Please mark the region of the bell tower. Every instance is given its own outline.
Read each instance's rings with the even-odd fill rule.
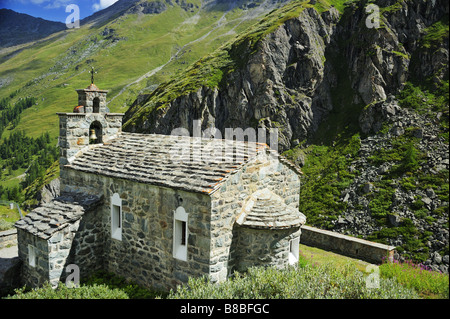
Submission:
[[[60,132],[59,136],[60,156],[60,164],[61,168],[65,165],[69,164],[74,156],[85,148],[94,147],[118,136],[121,132],[123,113],[110,113],[106,103],[106,96],[108,91],[99,89],[93,82],[94,69],[91,70],[91,83],[87,88],[75,90],[78,94],[78,105],[69,113],[56,113],[59,117],[59,124]]]

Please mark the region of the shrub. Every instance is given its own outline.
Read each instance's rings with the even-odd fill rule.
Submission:
[[[380,288],[376,289],[366,288],[366,275],[351,266],[346,266],[342,269],[337,269],[329,264],[315,266],[308,264],[298,269],[292,268],[282,270],[278,270],[272,267],[268,268],[250,268],[246,274],[237,273],[227,281],[219,284],[209,282],[203,278],[190,278],[188,284],[178,287],[177,292],[171,291],[169,299],[245,299],[326,299],[376,299],[419,298],[414,290],[403,287],[394,280],[390,279],[380,279]]]
[[[106,286],[111,289],[119,289],[125,293],[130,299],[152,299],[156,297],[160,297],[166,294],[160,291],[152,290],[143,287],[135,283],[129,281],[122,277],[106,271],[98,271],[90,277],[83,283],[86,285],[102,285]]]
[[[385,217],[391,212],[391,208],[393,195],[395,191],[392,187],[385,186],[385,188],[380,188],[378,192],[374,194],[372,199],[369,204],[370,213],[373,218],[379,220],[381,223]]]
[[[415,183],[414,177],[406,177],[401,180],[400,181],[400,185],[407,191],[414,191],[417,187]]]
[[[77,288],[68,288],[64,283],[59,283],[58,287],[55,289],[47,282],[43,287],[34,289],[27,291],[26,287],[15,290],[15,294],[6,298],[7,299],[129,299],[127,294],[119,289],[112,289],[104,285],[99,285],[95,284],[90,286],[82,285]]]
[[[449,36],[449,32],[448,15],[447,18],[444,18],[436,22],[430,26],[425,29],[425,34],[421,40],[421,46],[426,48],[430,48],[435,47],[444,41],[445,38]]]
[[[80,287],[71,289],[60,283],[56,289],[52,288],[50,284],[46,283],[43,287],[31,290],[24,287],[15,291],[16,294],[7,298],[10,299],[148,299],[158,297],[164,297],[167,293],[147,289],[132,282],[128,281],[124,278],[105,271],[98,271],[90,277],[83,281]]]
[[[332,222],[336,218],[347,208],[347,204],[340,199],[341,192],[351,184],[355,177],[356,173],[348,170],[351,162],[357,155],[361,145],[361,140],[359,134],[356,134],[347,139],[343,139],[338,146],[333,147],[321,145],[311,145],[305,152],[308,154],[306,163],[302,168],[305,174],[303,178],[300,194],[301,199],[299,210],[305,213],[309,224],[326,229],[334,228]]]
[[[10,222],[2,219],[0,219],[0,231],[3,231],[14,228],[14,222]]]
[[[426,98],[426,93],[423,92],[420,88],[415,86],[409,82],[407,82],[399,95],[399,102],[401,106],[407,108],[411,109],[418,110],[422,109],[423,102]]]
[[[414,147],[413,143],[409,143],[406,147],[406,149],[403,155],[401,166],[401,169],[405,172],[415,172],[419,167],[418,156],[418,152],[416,148]]]

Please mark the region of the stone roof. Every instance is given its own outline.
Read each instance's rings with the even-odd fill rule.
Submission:
[[[65,167],[74,170],[129,180],[177,189],[181,189],[195,192],[210,193],[217,189],[225,178],[240,168],[247,162],[261,152],[272,152],[266,144],[245,142],[217,139],[196,138],[192,137],[151,134],[121,133],[117,138],[106,143],[94,146],[77,156]]]
[[[21,219],[15,223],[16,228],[28,231],[28,232],[41,238],[47,240],[56,232],[72,224],[81,218],[85,212],[89,211],[95,207],[100,203],[101,198],[97,196],[80,193],[66,193],[53,200],[38,207],[33,210]]]
[[[240,214],[237,218],[236,223],[241,226],[250,228],[263,229],[283,229],[302,226],[306,221],[306,217],[295,208],[285,204],[281,197],[266,189],[256,191],[252,194],[245,204]]]

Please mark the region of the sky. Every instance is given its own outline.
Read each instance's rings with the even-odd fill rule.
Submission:
[[[66,7],[71,4],[74,4],[78,6],[80,11],[80,20],[91,15],[95,12],[108,7],[119,0],[0,0],[0,9],[4,8],[13,10],[17,12],[22,13],[52,21],[56,21],[65,23],[66,19],[73,11],[71,10],[66,11]]]

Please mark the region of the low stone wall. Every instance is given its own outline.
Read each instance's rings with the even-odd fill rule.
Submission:
[[[15,229],[9,229],[11,230],[1,231],[0,234],[0,249],[7,248],[5,247],[17,245],[17,230]]]
[[[328,250],[347,256],[378,264],[382,262],[384,258],[389,258],[389,260],[393,260],[395,247],[369,241],[349,236],[304,225],[301,229],[302,233],[301,238],[301,243],[306,245]]]

